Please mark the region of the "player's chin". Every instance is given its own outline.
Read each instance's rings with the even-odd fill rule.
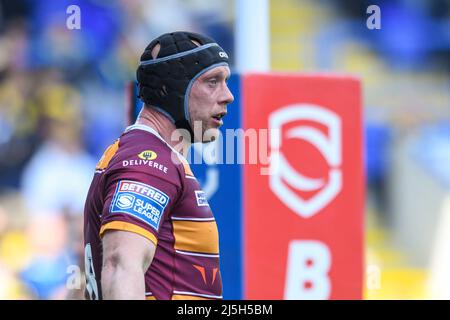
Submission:
[[[218,139],[221,133],[218,127],[209,127],[203,134],[202,141],[203,143],[207,143],[212,142]]]

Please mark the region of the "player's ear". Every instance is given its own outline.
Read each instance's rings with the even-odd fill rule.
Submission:
[[[153,48],[151,51],[151,55],[153,59],[156,59],[160,51],[161,46],[158,42]]]

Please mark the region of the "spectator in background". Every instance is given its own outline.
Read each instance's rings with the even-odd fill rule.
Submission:
[[[31,215],[48,214],[57,214],[64,212],[70,215],[80,215],[83,210],[84,200],[91,177],[91,171],[96,162],[84,151],[80,137],[81,131],[81,124],[79,98],[69,87],[58,85],[52,85],[45,88],[39,93],[38,102],[45,111],[46,117],[44,125],[44,141],[24,170],[22,184],[25,197],[31,211]]]
[[[37,103],[46,116],[44,123],[44,142],[25,168],[22,178],[22,189],[30,217],[28,232],[29,238],[36,254],[29,266],[22,273],[23,279],[33,288],[39,298],[64,298],[67,293],[65,286],[67,277],[67,267],[71,264],[81,265],[82,247],[76,239],[82,238],[82,216],[84,201],[92,175],[92,170],[95,166],[95,161],[84,151],[80,136],[82,130],[79,97],[70,87],[54,83],[48,83],[38,92]]]
[[[35,87],[33,84],[34,78],[33,73],[26,71],[26,58],[29,38],[27,35],[25,25],[19,22],[15,23],[11,22],[0,36],[0,153],[0,192],[6,189],[19,187],[19,176],[24,164],[29,158],[34,151],[38,139],[36,134],[37,120],[37,111],[31,101],[32,93]]]

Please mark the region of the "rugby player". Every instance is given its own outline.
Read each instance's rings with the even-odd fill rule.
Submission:
[[[204,193],[181,152],[193,142],[208,142],[216,136],[226,114],[228,104],[234,100],[226,82],[230,75],[228,56],[214,40],[203,35],[187,32],[175,32],[161,35],[148,45],[141,57],[137,72],[140,98],[145,104],[135,123],[127,128],[115,142],[109,146],[98,163],[85,205],[84,224],[86,282],[86,296],[92,299],[222,299],[222,285],[219,267],[219,244],[217,225]],[[182,142],[173,139],[174,133],[181,133],[177,137],[182,136]],[[194,130],[193,123],[200,124],[201,130]]]

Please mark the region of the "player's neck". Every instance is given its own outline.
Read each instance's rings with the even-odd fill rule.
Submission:
[[[174,131],[177,130],[173,122],[166,116],[164,114],[153,108],[144,107],[141,111],[137,119],[136,124],[140,124],[148,126],[154,129],[168,144],[178,152],[182,154],[189,148],[190,144],[187,139],[178,140],[171,140],[174,138],[179,138],[181,135],[174,135]]]

